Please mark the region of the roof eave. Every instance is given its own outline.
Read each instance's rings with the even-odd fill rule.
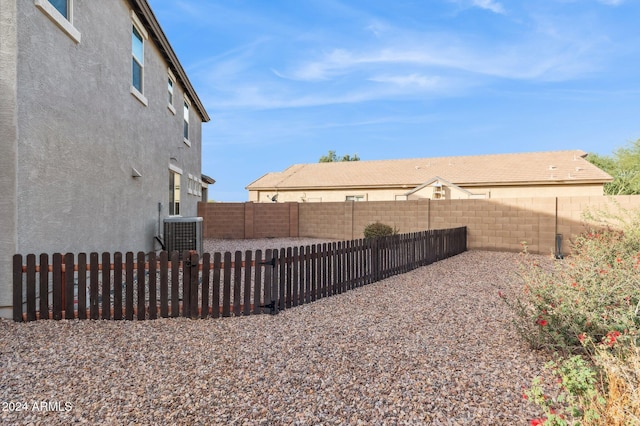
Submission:
[[[308,186],[281,186],[277,185],[265,186],[256,186],[251,184],[244,189],[256,191],[275,190],[284,191],[307,190],[330,190],[353,189],[388,189],[392,188],[413,189],[424,184],[424,182],[420,183],[395,184],[373,185],[344,185],[330,186],[326,185]],[[557,180],[533,181],[488,182],[475,182],[471,183],[467,182],[458,183],[454,182],[449,182],[453,185],[461,188],[468,187],[501,186],[520,186],[524,184],[529,185],[551,185],[574,184],[604,184],[612,181],[614,179],[590,179],[586,180],[574,179],[565,179]]]
[[[588,179],[568,178],[566,179],[554,179],[535,181],[518,181],[496,182],[474,182],[470,183],[468,182],[456,183],[456,185],[465,187],[484,186],[520,186],[525,184],[529,186],[534,185],[548,185],[571,184],[605,184],[613,181],[613,178],[609,179]]]

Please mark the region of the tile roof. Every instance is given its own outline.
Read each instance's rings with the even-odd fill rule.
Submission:
[[[312,188],[368,187],[380,187],[417,186],[437,176],[461,186],[498,185],[530,183],[602,183],[611,181],[612,177],[586,160],[586,152],[579,150],[505,154],[388,160],[295,164],[281,172],[268,173],[250,184],[245,188],[251,190],[276,188],[281,189]]]

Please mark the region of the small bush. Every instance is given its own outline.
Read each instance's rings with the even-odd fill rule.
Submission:
[[[388,236],[398,234],[397,230],[388,225],[379,222],[375,222],[370,224],[366,226],[364,230],[364,234],[365,238],[374,238]]]
[[[517,331],[534,348],[556,353],[555,360],[547,366],[557,376],[558,382],[544,384],[539,378],[525,395],[544,410],[545,417],[531,420],[531,424],[542,424],[546,426],[583,425],[623,425],[640,424],[640,212],[634,212],[626,218],[618,218],[615,230],[604,227],[589,230],[575,239],[571,256],[562,261],[541,262],[525,253],[522,274],[525,284],[524,292],[512,300],[500,295],[516,314],[515,325]]]

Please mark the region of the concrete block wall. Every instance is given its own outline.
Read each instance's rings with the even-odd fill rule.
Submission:
[[[198,215],[204,218],[203,234],[204,238],[233,239],[267,238],[286,237],[297,237],[299,226],[298,212],[299,208],[297,203],[208,203],[200,202],[198,208]]]
[[[246,203],[250,208],[254,210],[253,235],[245,238],[268,238],[297,237],[296,232],[298,227],[297,224],[297,203]],[[296,223],[292,230],[291,222]]]
[[[570,239],[586,229],[583,214],[588,209],[593,211],[608,210],[611,214],[625,210],[640,209],[640,196],[628,196],[604,197],[562,197],[464,200],[420,200],[365,202],[292,203],[201,203],[200,214],[204,219],[204,238],[310,237],[343,240],[362,238],[366,225],[378,221],[394,227],[401,233],[466,226],[468,230],[468,248],[475,249],[510,251],[521,251],[525,242],[530,252],[547,254],[554,253],[556,248],[556,232],[563,235],[563,254],[570,253]]]
[[[353,209],[354,213],[350,239],[362,238],[366,226],[372,223],[379,222],[389,225],[403,233],[420,231],[428,229],[428,222],[429,200],[424,200],[402,201],[391,201],[369,202],[365,203],[357,202],[352,202]]]
[[[350,235],[352,226],[352,203],[335,202],[329,203],[305,203],[299,205],[299,223],[298,228],[299,236],[308,237],[333,239],[338,240],[351,238],[345,238],[345,235]]]
[[[588,224],[594,226],[602,225],[601,220],[587,220],[584,215],[589,212],[597,217],[601,218],[610,215],[624,217],[628,214],[624,212],[637,211],[640,207],[640,196],[617,196],[613,197],[567,197],[558,199],[558,231],[564,235],[576,235],[586,230]],[[611,218],[606,221],[615,227],[616,220]]]
[[[245,234],[246,222],[253,223],[253,210],[246,208],[249,203],[208,203],[200,202],[198,206],[198,216],[203,218],[203,237],[208,238],[231,239],[245,239]]]

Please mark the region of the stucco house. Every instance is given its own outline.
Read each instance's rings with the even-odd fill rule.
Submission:
[[[0,187],[0,316],[11,316],[11,264],[14,253],[150,251],[159,249],[160,221],[169,216],[196,216],[204,182],[201,173],[201,123],[209,121],[209,116],[146,0],[0,0],[0,135]]]
[[[580,150],[561,151],[411,159],[295,164],[281,172],[268,173],[247,186],[250,202],[326,202],[349,201],[377,201],[427,199],[461,199],[603,195],[603,187],[606,182],[612,181],[612,177],[586,160],[586,153]]]

